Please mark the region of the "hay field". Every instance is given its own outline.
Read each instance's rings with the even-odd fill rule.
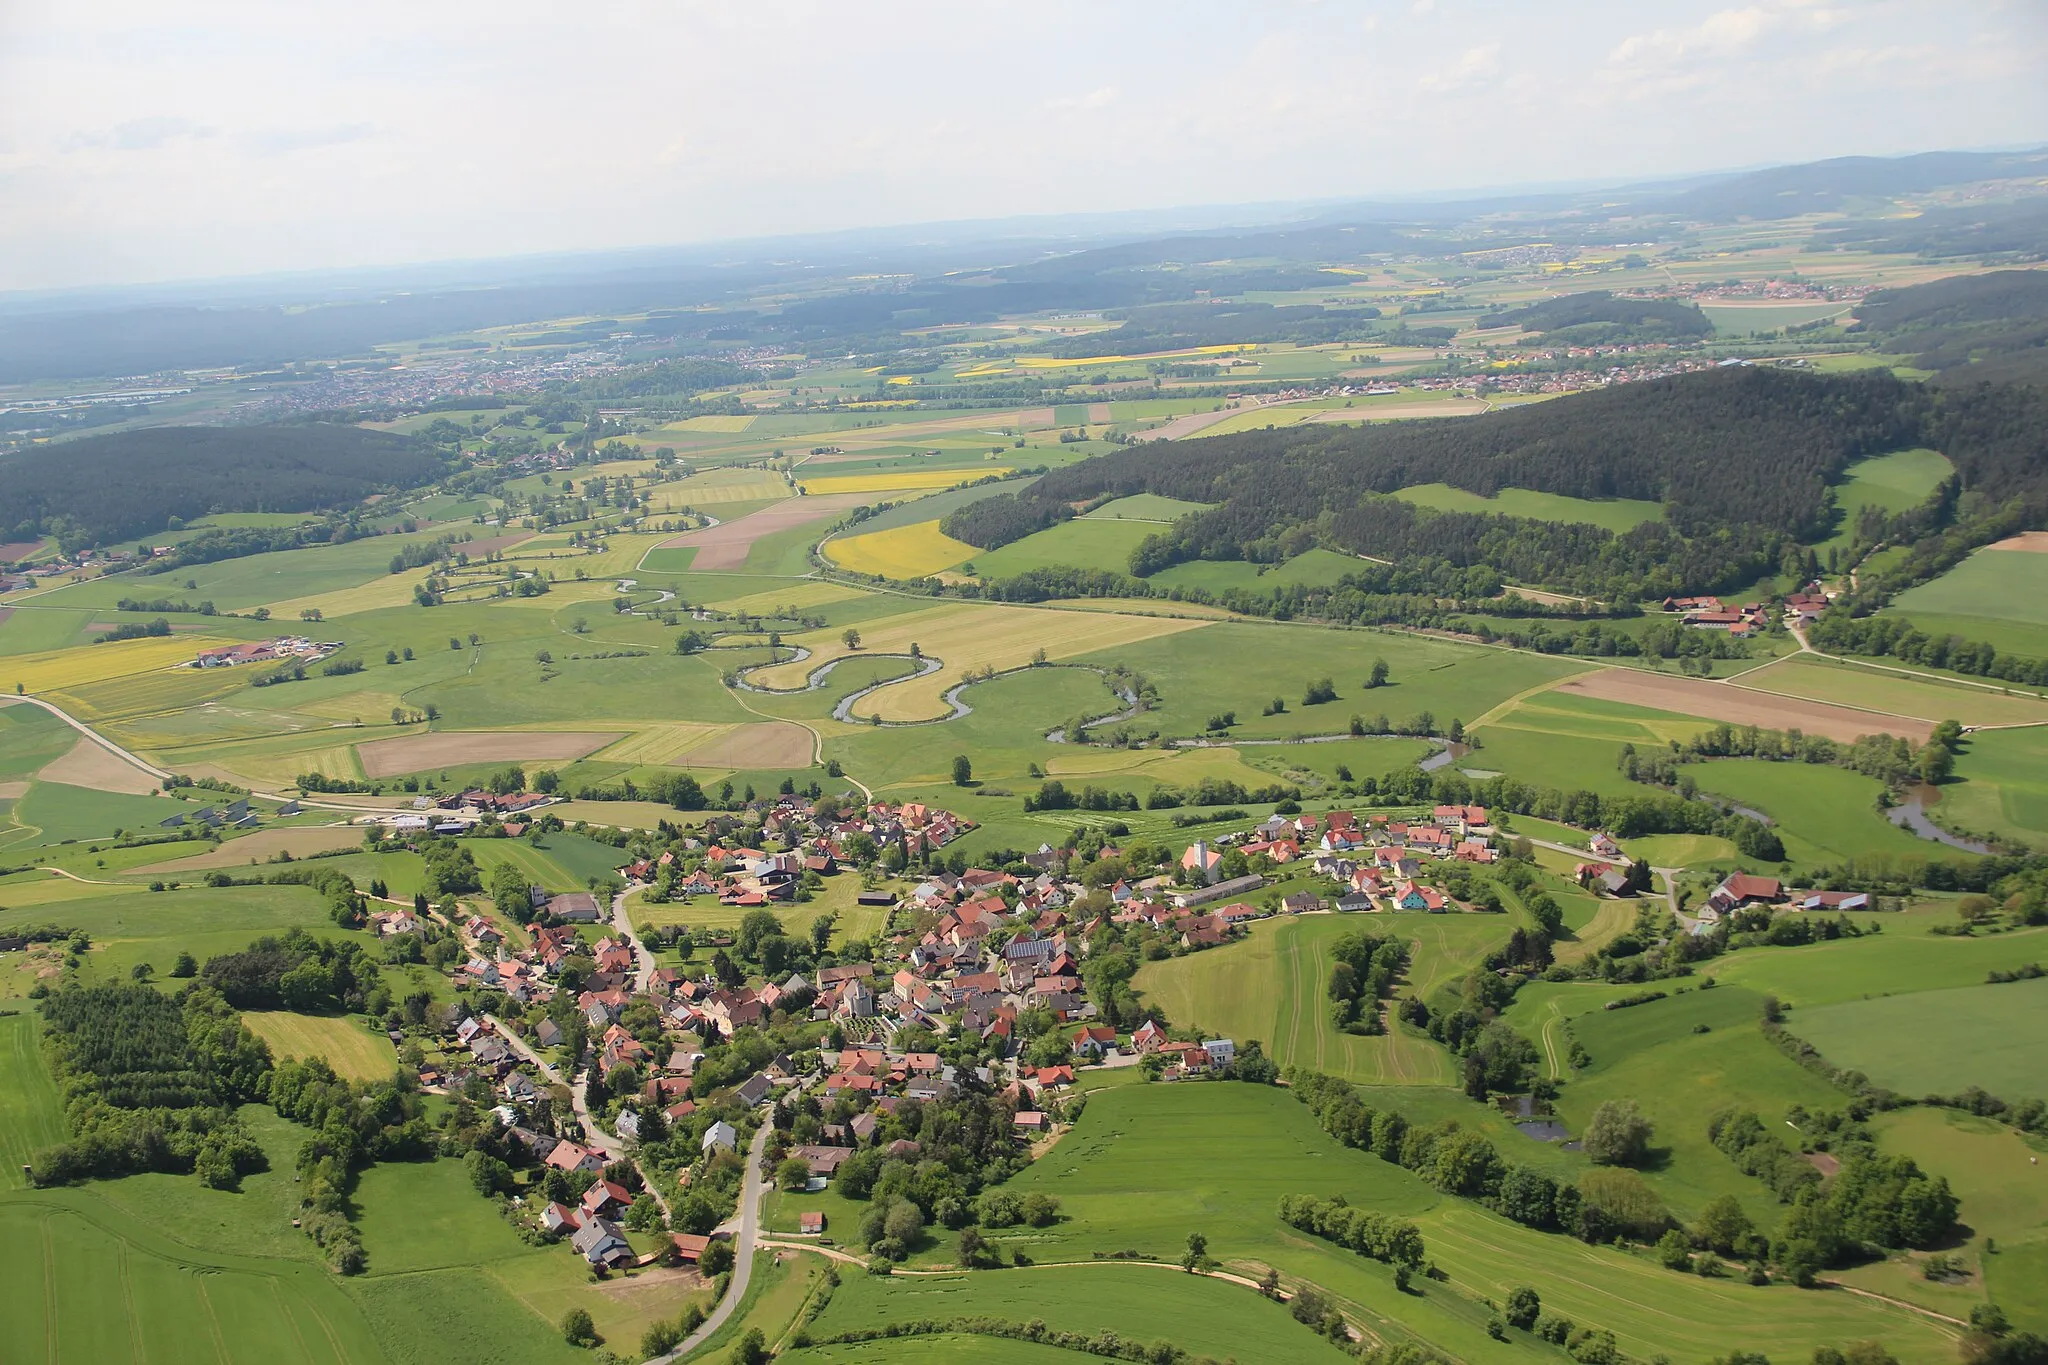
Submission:
[[[429,570],[423,569],[399,574],[383,573],[376,578],[359,585],[275,602],[267,604],[274,620],[296,622],[304,610],[317,610],[327,619],[366,611],[407,606],[413,602],[415,588]],[[317,638],[333,638],[319,635],[320,627],[316,624],[310,632]]]
[[[866,596],[863,590],[842,584],[823,581],[793,583],[767,590],[708,601],[703,604],[711,610],[761,616],[775,615],[784,610],[800,611]]]
[[[2001,1096],[2034,1097],[2048,1094],[2048,1060],[2038,1042],[2048,1030],[2048,981],[2039,979],[1841,1002],[1796,1013],[1792,1028],[1836,1064],[1862,1070],[1877,1083],[1908,1094],[1952,1093],[1970,1084]]]
[[[809,659],[755,670],[748,679],[758,685],[782,689],[800,688],[809,674],[830,660],[886,653],[908,654],[913,643],[944,666],[932,673],[888,684],[856,705],[853,718],[864,722],[873,715],[886,722],[912,722],[941,719],[950,714],[941,694],[964,680],[968,670],[1020,668],[1030,663],[1035,652],[1043,648],[1051,661],[1206,627],[1208,622],[1094,613],[1055,612],[1036,608],[962,604],[931,608],[877,622],[874,631],[864,631],[861,650],[847,650],[839,633],[829,630],[793,638],[813,651]]]
[[[599,753],[604,761],[631,764],[660,764],[668,762],[671,756],[707,741],[731,728],[727,725],[701,722],[664,722],[617,722],[633,725],[633,732]]]
[[[783,476],[770,470],[755,468],[714,469],[691,475],[677,482],[657,485],[647,491],[650,500],[676,507],[692,506],[710,509],[714,515],[721,504],[777,500],[789,497],[792,490]]]
[[[978,553],[975,547],[942,534],[937,519],[833,540],[825,544],[824,554],[843,568],[857,573],[876,574],[895,580],[916,580],[961,564]]]
[[[1775,697],[1767,691],[1620,668],[1602,668],[1559,685],[1558,691],[1736,724],[1778,729],[1794,728],[1845,742],[1873,733],[1900,735],[1923,743],[1934,728],[1931,721],[1860,710],[1789,696]]]
[[[868,474],[801,478],[807,494],[823,495],[947,489],[991,475],[1002,476],[1012,472],[1010,466],[995,465],[933,469],[907,469],[900,472],[879,472]]]
[[[2048,722],[2048,703],[2029,696],[2007,695],[1991,687],[1933,681],[1801,655],[1794,655],[1742,677],[1740,684],[1792,697],[1803,697],[1933,722],[1953,718],[1970,725],[2026,724]]]
[[[234,644],[235,640],[203,635],[192,635],[167,638],[147,638],[21,655],[0,664],[0,688],[12,693],[17,685],[33,694],[61,688],[76,687],[135,674],[165,670],[190,661],[203,649]]]
[[[814,763],[816,740],[812,730],[790,721],[769,721],[726,727],[722,733],[687,748],[666,760],[669,764],[693,768],[729,770],[808,768]]]
[[[480,731],[444,731],[372,741],[355,746],[366,777],[378,778],[429,769],[479,763],[573,761],[623,737],[620,732]]]
[[[245,1011],[242,1021],[269,1045],[275,1056],[296,1058],[323,1057],[343,1079],[374,1081],[388,1079],[397,1068],[396,1052],[387,1038],[371,1033],[347,1017],[310,1016],[280,1011]]]

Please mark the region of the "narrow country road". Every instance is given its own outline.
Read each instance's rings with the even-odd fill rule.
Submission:
[[[614,895],[611,904],[611,924],[616,933],[633,948],[638,963],[634,989],[636,994],[646,995],[651,993],[652,977],[658,966],[656,957],[634,931],[627,909],[627,900],[639,887],[629,887]]]
[[[723,1327],[745,1295],[750,1282],[759,1235],[760,1207],[763,1192],[762,1165],[773,1125],[764,1119],[750,1145],[743,1189],[738,1210],[738,1227],[734,1245],[734,1264],[725,1294],[697,1330],[666,1355],[650,1358],[646,1365],[670,1365],[688,1355]]]
[[[579,1073],[572,1079],[565,1079],[559,1069],[547,1062],[517,1034],[507,1028],[496,1016],[485,1014],[484,1018],[511,1050],[536,1068],[551,1085],[567,1085],[572,1094],[572,1107],[589,1145],[603,1154],[608,1162],[631,1159],[644,1187],[653,1198],[665,1218],[670,1216],[669,1205],[659,1185],[637,1159],[630,1156],[622,1142],[600,1126],[589,1110],[587,1102],[587,1073]]]

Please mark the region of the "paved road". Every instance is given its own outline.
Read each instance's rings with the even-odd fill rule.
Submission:
[[[725,1294],[700,1327],[667,1355],[650,1358],[646,1365],[670,1365],[688,1355],[723,1327],[745,1295],[750,1280],[759,1237],[760,1205],[763,1192],[762,1165],[773,1125],[764,1119],[750,1145],[746,1174],[738,1212],[739,1225],[734,1244],[734,1265]]]
[[[569,1086],[572,1097],[572,1107],[589,1145],[603,1154],[608,1163],[629,1158],[629,1154],[621,1141],[601,1127],[589,1110],[587,1102],[588,1072],[582,1072],[567,1080],[556,1067],[541,1058],[520,1036],[510,1030],[494,1016],[486,1014],[485,1018],[513,1051],[536,1068],[552,1084]],[[654,1199],[665,1219],[670,1216],[670,1209],[658,1183],[636,1158],[631,1158],[644,1186]]]
[[[634,931],[626,906],[627,898],[640,888],[630,887],[616,894],[611,903],[611,924],[618,936],[633,947],[638,965],[635,980],[635,993],[644,995],[652,993],[652,977],[658,966],[656,957]]]

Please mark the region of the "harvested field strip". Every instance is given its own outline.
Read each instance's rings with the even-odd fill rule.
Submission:
[[[807,492],[814,495],[827,495],[900,491],[948,489],[992,475],[1002,476],[1012,472],[1009,466],[977,466],[946,469],[907,469],[901,472],[879,472],[868,474],[805,478],[802,483]]]
[[[754,670],[747,679],[759,686],[793,690],[825,662],[865,654],[909,654],[912,644],[943,665],[937,671],[885,685],[855,705],[853,719],[864,721],[873,714],[885,722],[916,722],[943,718],[951,713],[942,700],[943,692],[966,680],[968,672],[992,668],[999,671],[1026,666],[1041,649],[1051,661],[1207,626],[1206,622],[1092,613],[1055,613],[1033,608],[962,604],[931,608],[877,622],[858,651],[848,650],[837,632],[817,632],[793,640],[814,651],[808,659]]]
[[[1832,702],[1934,721],[1951,718],[1973,725],[2048,723],[2048,703],[2029,696],[2006,695],[1994,687],[1926,680],[1888,671],[1804,655],[1795,655],[1742,676],[1739,684],[1767,692]]]
[[[815,735],[806,727],[785,720],[739,725],[714,738],[686,750],[666,761],[681,766],[721,770],[799,768],[811,767],[815,754]]]
[[[571,762],[621,738],[618,732],[584,732],[447,731],[367,742],[356,747],[366,777],[376,778],[465,764],[535,761]]]
[[[348,1080],[375,1081],[388,1079],[397,1068],[396,1051],[384,1036],[372,1034],[349,1018],[310,1016],[280,1011],[245,1011],[242,1021],[279,1056],[295,1058],[324,1057],[340,1076]]]
[[[227,639],[203,636],[184,636],[173,638],[150,638],[115,642],[74,649],[25,654],[0,663],[0,688],[12,692],[18,686],[31,694],[61,688],[76,687],[109,679],[165,670],[193,659],[201,650],[238,643]]]
[[[835,495],[787,499],[730,522],[678,535],[661,542],[659,549],[694,547],[698,551],[690,566],[692,572],[742,569],[755,542],[777,533],[814,522],[822,522],[865,501],[853,492]]]
[[[1592,697],[1735,724],[1778,729],[1793,728],[1845,742],[1873,733],[1886,733],[1924,742],[1934,727],[1930,721],[1799,699],[1719,683],[1672,677],[1623,668],[1603,668],[1584,674],[1559,685],[1557,692]]]
[[[967,561],[977,553],[975,547],[946,536],[939,530],[939,522],[935,520],[833,540],[825,545],[825,555],[842,567],[857,573],[878,574],[898,581],[922,578]]]
[[[295,620],[304,610],[317,610],[325,617],[333,618],[360,612],[408,605],[413,601],[415,588],[426,569],[412,573],[396,574],[385,573],[363,584],[266,604],[276,620]]]
[[[158,790],[159,780],[90,738],[81,736],[68,752],[45,766],[38,775],[41,780],[102,791],[146,795]]]
[[[359,847],[363,842],[363,831],[349,826],[308,826],[292,828],[272,828],[231,840],[207,852],[139,868],[137,872],[170,876],[271,861],[280,852],[287,852],[297,860],[319,853]]]

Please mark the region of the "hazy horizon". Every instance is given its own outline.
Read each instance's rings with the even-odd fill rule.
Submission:
[[[1660,179],[1811,159],[2048,142],[2048,14],[2035,4],[1898,1],[1850,7],[1795,0],[1643,7],[1604,0],[1541,8],[1450,0],[1354,5],[1121,7],[1105,12],[1062,0],[1021,15],[907,1],[851,15],[816,4],[667,8],[361,4],[336,13],[205,2],[180,6],[176,20],[127,0],[0,9],[0,291],[37,291],[700,245],[835,232],[1139,211],[1167,213]]]

